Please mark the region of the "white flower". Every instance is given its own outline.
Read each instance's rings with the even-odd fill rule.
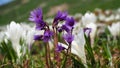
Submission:
[[[83,16],[82,17],[82,22],[83,26],[85,26],[90,23],[95,23],[97,19],[95,15],[96,14],[91,13],[87,13]]]
[[[116,22],[118,23],[114,23],[110,26],[108,26],[108,28],[110,32],[113,36],[117,36],[120,35],[120,22]]]
[[[83,63],[86,63],[86,58],[84,49],[85,43],[85,41],[83,29],[80,29],[77,35],[75,35],[74,41],[72,43],[71,52],[76,55],[81,59]],[[63,47],[68,48],[68,46],[62,43],[61,43]]]
[[[105,18],[106,23],[107,22],[111,21],[115,19],[115,15],[111,14],[113,15],[109,15],[111,16]]]
[[[11,40],[13,49],[15,50],[19,58],[21,56],[20,49],[21,51],[21,47],[19,43],[20,39],[25,33],[25,32],[21,26],[19,25],[21,24],[18,24],[13,21],[10,23],[11,24],[7,26],[7,29],[6,34],[7,38]]]
[[[97,26],[96,24],[92,23],[89,24],[85,26],[92,29],[92,30],[90,34],[91,38],[94,38],[95,34],[96,34]]]
[[[95,23],[91,23],[85,26],[92,29],[90,35],[91,41],[91,45],[95,44],[94,43],[94,39],[96,34],[97,26]]]
[[[25,38],[26,44],[28,45],[28,49],[30,52],[30,48],[32,44],[34,41],[34,39],[35,29],[30,29],[32,30],[27,31]]]
[[[103,14],[101,12],[98,16],[98,18],[100,21],[104,21],[106,18],[107,17]]]
[[[5,35],[4,32],[0,32],[0,42],[3,40]]]
[[[25,33],[23,37],[23,40],[24,38],[25,42],[27,44],[26,48],[27,47],[30,52],[30,48],[32,44],[34,41],[34,35],[36,31],[35,30],[35,25],[33,24],[29,24],[21,23],[21,25],[25,31]]]

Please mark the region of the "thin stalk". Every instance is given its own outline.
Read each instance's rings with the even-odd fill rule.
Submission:
[[[54,29],[56,28],[53,28],[54,36],[54,60],[56,57],[56,48],[58,43],[57,34],[56,32],[58,32]]]
[[[53,26],[54,38],[54,59],[55,59],[57,63],[57,67],[60,68],[60,64],[61,60],[60,62],[60,56],[59,52],[56,52],[57,44],[58,44],[58,40],[57,29],[56,30]]]
[[[67,59],[67,57],[70,53],[71,55],[71,44],[69,44],[66,55],[65,54],[65,59],[63,63],[62,68],[65,68],[65,66]]]
[[[48,56],[47,49],[47,45],[45,45],[45,52],[46,64],[47,68],[51,68],[49,67]]]
[[[50,49],[49,43],[47,43],[47,47],[48,53],[48,58],[50,65],[51,68],[51,62],[52,64],[51,60]]]

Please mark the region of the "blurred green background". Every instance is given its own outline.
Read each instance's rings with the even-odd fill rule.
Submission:
[[[120,0],[13,0],[13,1],[5,5],[0,6],[0,26],[3,25],[10,23],[8,22],[15,20],[13,21],[20,22],[29,22],[28,19],[31,9],[32,10],[38,7],[41,7],[43,10],[44,18],[46,18],[54,16],[57,11],[60,10],[64,11],[68,11],[68,13],[74,15],[76,13],[84,13],[89,10],[89,11],[93,12],[91,11],[94,11],[95,8],[100,8],[104,10],[105,9],[115,9],[120,8]],[[1,3],[1,0],[0,1]]]

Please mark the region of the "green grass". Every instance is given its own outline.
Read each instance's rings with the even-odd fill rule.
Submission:
[[[89,10],[89,11],[93,11],[95,8],[108,9],[116,9],[120,7],[120,0],[58,0],[60,1],[56,0],[31,0],[27,3],[25,4],[21,4],[19,0],[16,0],[16,1],[10,4],[0,7],[0,12],[1,10],[0,17],[0,25],[3,25],[8,23],[13,20],[17,22],[22,22],[26,21],[24,22],[30,22],[28,21],[29,13],[30,11],[36,8],[42,3],[45,2],[43,3],[47,3],[47,6],[44,7],[43,10],[44,15],[46,15],[46,14],[52,6],[61,5],[59,4],[67,3],[69,5],[69,9],[68,10],[69,14],[82,13],[84,13]],[[5,13],[3,13],[9,9],[10,11]],[[17,7],[14,6],[17,5]],[[47,18],[47,16],[44,17]]]

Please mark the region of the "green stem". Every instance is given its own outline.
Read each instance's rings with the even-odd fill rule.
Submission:
[[[62,68],[65,68],[66,60],[67,62],[67,57],[70,53],[71,55],[71,45],[69,45],[67,51],[66,55],[65,56],[65,60],[63,62]]]

